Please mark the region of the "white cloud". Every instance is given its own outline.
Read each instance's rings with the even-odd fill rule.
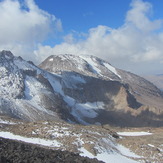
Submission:
[[[130,5],[131,7],[129,11],[127,12],[125,22],[122,26],[116,29],[113,29],[107,26],[100,25],[96,27],[89,30],[86,38],[82,40],[76,41],[72,36],[74,35],[70,34],[68,35],[63,43],[56,45],[53,47],[47,47],[40,46],[36,52],[35,50],[35,54],[42,56],[42,59],[46,59],[44,58],[47,57],[46,53],[49,55],[65,53],[69,53],[78,55],[81,54],[88,54],[93,55],[107,59],[111,61],[116,64],[116,63],[120,65],[119,67],[125,68],[125,64],[131,65],[136,63],[146,64],[147,68],[152,65],[152,62],[156,64],[157,61],[159,65],[163,60],[163,34],[160,29],[162,29],[162,25],[163,20],[151,20],[152,14],[152,6],[150,3],[139,0],[133,0]],[[122,62],[119,61],[122,60]]]
[[[126,21],[127,23],[131,23],[138,29],[139,29],[144,32],[153,31],[151,30],[159,29],[161,26],[161,21],[159,20],[153,21],[153,22],[149,20],[149,17],[152,13],[152,6],[151,4],[147,2],[143,2],[142,0],[133,0],[130,6],[133,8],[129,11],[128,12],[126,17]]]
[[[40,43],[45,40],[49,36],[59,31],[62,31],[62,24],[61,20],[52,15],[47,12],[42,10],[35,4],[34,0],[25,0],[20,2],[19,0],[4,0],[0,2],[0,50],[7,49],[5,50],[10,50],[16,55],[20,55],[26,59],[35,61],[35,63],[39,63],[49,56],[49,55],[69,53],[78,55],[85,54],[94,55],[110,61],[114,65],[118,67],[139,73],[146,65],[146,71],[152,71],[152,65],[155,70],[157,66],[162,72],[163,60],[163,32],[161,32],[163,25],[163,20],[153,20],[152,16],[153,12],[151,4],[140,0],[133,0],[130,5],[130,10],[126,14],[126,18],[123,25],[116,29],[111,28],[107,26],[102,25],[89,29],[88,33],[78,33],[75,31],[65,36],[63,42],[53,47],[49,46],[44,46]]]
[[[32,59],[33,57],[33,51],[37,46],[38,42],[42,42],[53,30],[59,31],[63,29],[62,28],[61,21],[54,16],[38,8],[39,7],[35,4],[34,0],[26,0],[21,3],[17,0],[5,0],[0,2],[0,22],[1,20],[0,27],[0,50],[5,49],[10,50],[17,55],[21,55],[25,58]]]

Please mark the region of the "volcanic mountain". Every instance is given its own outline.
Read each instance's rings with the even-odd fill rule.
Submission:
[[[1,51],[0,56],[0,114],[6,116],[24,120],[25,121],[52,120],[63,121],[63,120],[72,123],[77,123],[86,125],[91,124],[108,124],[116,126],[163,126],[163,96],[161,91],[151,83],[143,78],[131,73],[116,68],[107,62],[99,58],[92,56],[78,56],[67,54],[64,55],[50,56],[37,67],[32,62],[28,62],[19,57],[15,57],[10,51]]]

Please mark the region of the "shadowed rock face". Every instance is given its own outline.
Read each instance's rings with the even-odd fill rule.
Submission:
[[[148,81],[134,74],[121,70],[115,68],[105,61],[92,56],[75,56],[71,55],[51,56],[47,58],[44,62],[40,64],[40,68],[29,62],[24,61],[22,58],[13,56],[11,52],[2,51],[0,54],[0,89],[2,90],[0,93],[0,113],[16,118],[28,121],[49,120],[56,120],[58,121],[63,120],[75,123],[88,124],[108,124],[124,126],[147,125],[162,125],[162,116],[163,97],[160,90]],[[137,119],[136,121],[132,121],[132,119]]]
[[[3,163],[24,163],[28,162],[33,163],[54,163],[58,162],[59,163],[64,163],[62,162],[68,163],[72,162],[77,163],[83,162],[88,163],[102,163],[102,161],[98,161],[97,159],[91,159],[79,156],[79,154],[72,153],[67,151],[55,150],[50,149],[41,147],[34,145],[20,142],[12,140],[0,138],[0,162]]]

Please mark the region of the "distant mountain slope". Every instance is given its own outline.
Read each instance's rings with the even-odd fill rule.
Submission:
[[[155,75],[145,76],[145,78],[153,83],[159,88],[163,91],[163,74],[159,74],[161,75]]]
[[[77,56],[69,55],[49,56],[44,62],[39,65],[39,68],[30,62],[28,62],[19,57],[15,57],[11,52],[5,51],[1,51],[0,56],[0,114],[19,119],[29,121],[48,120],[67,121],[72,123],[91,124],[108,124],[120,126],[163,126],[163,107],[163,98],[160,90],[151,83],[146,80],[145,79],[131,73],[121,70],[115,68],[105,61],[93,56]]]

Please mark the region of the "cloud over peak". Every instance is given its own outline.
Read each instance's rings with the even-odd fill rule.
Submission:
[[[163,20],[151,20],[152,14],[152,6],[150,3],[139,0],[133,0],[130,5],[131,9],[127,12],[125,22],[123,25],[116,29],[106,26],[100,25],[89,30],[85,39],[73,42],[74,41],[68,42],[66,41],[53,47],[45,47],[46,50],[50,50],[51,54],[71,53],[74,54],[89,54],[104,58],[112,61],[119,64],[119,59],[127,62],[130,64],[137,62],[147,64],[147,67],[153,61],[159,64],[163,61],[163,33],[158,31],[163,27],[162,24]],[[34,53],[43,57],[46,57],[44,47],[40,46],[38,50]],[[75,40],[72,35],[68,35],[71,36],[71,40]],[[125,62],[121,64],[126,64]]]

